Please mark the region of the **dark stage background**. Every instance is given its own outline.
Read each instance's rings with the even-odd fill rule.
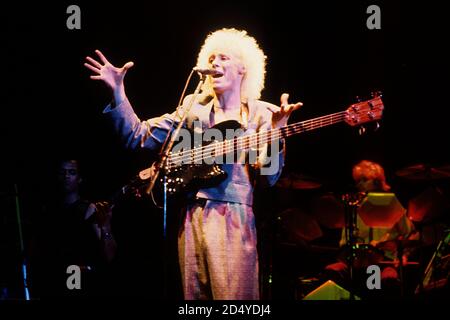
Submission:
[[[99,49],[117,66],[132,60],[136,64],[126,75],[127,94],[137,113],[144,120],[174,110],[191,67],[195,65],[198,51],[208,33],[222,27],[245,29],[257,39],[268,57],[267,82],[261,99],[278,104],[281,93],[289,92],[291,102],[302,101],[305,106],[291,117],[291,122],[304,120],[344,110],[359,97],[367,98],[373,90],[382,91],[385,110],[380,129],[359,137],[357,129],[341,124],[288,139],[285,173],[298,173],[313,177],[324,184],[318,192],[342,192],[351,184],[351,166],[362,159],[371,159],[384,164],[390,184],[408,199],[410,186],[395,176],[395,170],[420,163],[438,166],[450,163],[448,113],[449,58],[448,27],[444,9],[437,3],[361,1],[292,1],[248,2],[244,1],[206,2],[145,2],[139,1],[86,3],[63,1],[59,3],[18,3],[2,6],[1,21],[7,25],[2,30],[2,67],[5,71],[1,129],[0,192],[2,262],[18,255],[16,217],[13,192],[16,183],[23,217],[25,239],[32,232],[41,201],[48,196],[52,165],[56,159],[70,154],[82,159],[84,172],[84,194],[91,199],[106,199],[139,170],[149,166],[153,158],[151,153],[125,151],[100,112],[110,99],[108,90],[100,83],[89,79],[90,71],[83,67],[85,55],[95,56],[94,50]],[[129,200],[117,208],[118,242],[122,240],[124,271],[118,279],[123,285],[122,295],[147,295],[157,298],[162,296],[164,286],[161,212],[153,207],[149,200]],[[269,277],[271,261],[276,274],[284,274],[264,292],[268,298],[295,298],[295,279],[321,267],[322,262],[305,255],[298,248],[278,250],[279,255],[272,255],[276,232],[273,222],[282,209],[302,205],[297,199],[308,202],[311,194],[298,191],[289,199],[282,198],[283,190],[273,188],[262,192],[257,205],[260,230],[261,241],[262,277]],[[66,7],[77,3],[81,9],[81,30],[68,30]],[[366,9],[372,3],[381,7],[381,30],[368,30]],[[169,291],[169,297],[180,297],[175,262],[169,259]],[[18,279],[16,266],[11,265],[5,273],[10,279]],[[21,293],[11,280],[10,291],[19,298]],[[169,241],[169,256],[176,256],[175,244]],[[196,85],[196,79],[191,84],[191,92]]]

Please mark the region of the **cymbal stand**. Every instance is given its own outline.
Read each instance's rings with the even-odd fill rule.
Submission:
[[[350,300],[355,300],[354,291],[354,262],[356,254],[355,249],[356,244],[357,224],[357,209],[359,205],[363,199],[362,193],[347,193],[342,196],[342,200],[344,204],[345,218],[345,234],[346,244],[350,251],[347,257],[348,266],[349,270],[350,284]]]
[[[450,243],[450,229],[444,230],[444,235],[438,244],[435,250],[431,259],[428,264],[420,281],[415,291],[416,294],[420,293],[424,293],[425,287],[429,286],[430,282],[435,282],[436,279],[433,279],[434,273],[435,268],[439,263],[442,256],[445,250],[449,247]]]

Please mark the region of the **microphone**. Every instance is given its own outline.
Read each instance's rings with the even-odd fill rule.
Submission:
[[[203,75],[210,75],[214,76],[217,75],[222,76],[223,74],[223,73],[217,70],[213,69],[209,69],[207,68],[205,69],[197,67],[194,67],[193,70]]]

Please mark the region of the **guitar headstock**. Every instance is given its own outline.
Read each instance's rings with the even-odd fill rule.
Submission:
[[[376,95],[371,99],[353,104],[346,110],[345,122],[351,126],[359,126],[365,123],[376,121],[382,118],[384,106],[380,95]]]

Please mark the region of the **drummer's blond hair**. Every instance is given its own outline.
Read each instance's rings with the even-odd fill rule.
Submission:
[[[356,164],[353,168],[352,173],[353,179],[357,182],[364,178],[368,180],[374,180],[378,183],[381,190],[384,191],[389,191],[391,188],[386,182],[385,172],[382,166],[378,163],[367,160],[363,160]]]

